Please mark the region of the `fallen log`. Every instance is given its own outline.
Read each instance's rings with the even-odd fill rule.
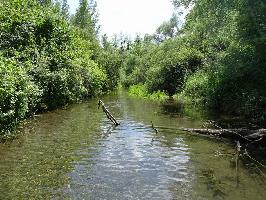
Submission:
[[[103,111],[106,115],[109,120],[116,126],[120,125],[119,124],[117,121],[105,106],[102,100],[99,100],[98,105],[98,110],[101,105]]]
[[[198,133],[201,134],[209,135],[213,136],[217,136],[225,138],[237,139],[244,140],[250,142],[254,141],[261,140],[265,137],[266,133],[266,129],[251,130],[249,129],[203,129],[185,128],[180,128],[179,130],[185,131]]]
[[[242,129],[218,129],[198,128],[184,128],[172,127],[156,126],[157,129],[163,129],[178,130],[183,131],[200,134],[202,135],[218,137],[227,138],[231,139],[244,141],[249,142],[259,141],[265,139],[266,139],[266,129],[258,129],[256,130],[240,128]],[[154,126],[152,123],[152,127],[154,130]]]

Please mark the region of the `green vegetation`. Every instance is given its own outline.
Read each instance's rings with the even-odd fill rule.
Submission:
[[[180,22],[178,14],[173,14],[170,20],[161,24],[153,35],[138,36],[132,41],[125,37],[115,37],[110,40],[104,34],[100,43],[97,7],[95,0],[82,0],[75,14],[71,16],[68,11],[67,1],[35,0],[2,0],[0,6],[0,133],[6,133],[14,128],[20,120],[35,113],[53,109],[113,90],[120,84],[128,88],[131,95],[152,99],[165,99],[166,95],[175,97],[180,101],[212,110],[225,114],[241,115],[265,122],[266,92],[265,88],[266,82],[265,52],[266,46],[266,3],[262,0],[249,1],[243,0],[173,0],[173,4],[177,7],[188,7],[190,11],[183,26]]]
[[[157,91],[152,93],[149,93],[146,86],[141,84],[136,84],[138,85],[133,85],[129,87],[129,95],[132,96],[138,97],[145,98],[153,100],[163,101],[167,99],[168,97],[165,93],[161,91]]]
[[[152,93],[158,91],[162,91],[171,96],[173,95],[184,102],[199,106],[225,114],[239,115],[255,119],[261,121],[265,121],[266,111],[266,92],[265,88],[266,82],[265,52],[266,46],[266,3],[262,0],[249,1],[243,0],[174,0],[173,2],[176,7],[184,6],[190,8],[190,12],[186,17],[185,23],[181,26],[175,14],[169,21],[162,24],[153,35],[147,35],[143,38],[138,37],[132,42],[128,41],[130,47],[124,53],[122,84],[127,87],[140,84],[145,85],[148,93]],[[136,91],[137,87],[130,87],[130,93],[146,97],[143,91]]]
[[[105,50],[101,47],[97,38],[98,27],[97,20],[96,3],[93,1],[88,2],[87,0],[80,1],[80,5],[75,15],[70,17],[68,13],[68,6],[65,0],[61,4],[50,1],[24,0],[5,0],[0,2],[0,135],[11,131],[17,124],[21,120],[28,116],[40,111],[50,110],[100,94],[114,88],[118,85],[118,76],[113,76],[114,72],[109,68],[114,62],[110,56],[103,60],[102,55],[106,54]]]

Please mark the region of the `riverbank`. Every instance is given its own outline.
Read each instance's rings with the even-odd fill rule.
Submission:
[[[181,130],[200,135],[213,137],[230,139],[233,143],[238,140],[245,145],[256,143],[255,145],[260,145],[265,148],[266,144],[266,132],[262,125],[265,121],[260,121],[243,116],[237,115],[231,115],[229,116],[223,115],[224,119],[220,118],[221,114],[214,112],[208,112],[206,107],[199,102],[188,100],[181,95],[176,95],[170,99],[177,104],[181,105],[183,111],[185,115],[189,116],[195,119],[197,117],[198,119],[203,117],[208,118],[208,116],[215,116],[217,121],[209,119],[210,123],[208,124],[209,128],[195,129],[188,127],[176,127],[176,130]],[[159,91],[159,95],[155,96],[156,93],[150,94],[148,92],[145,85],[139,84],[128,87],[130,88],[128,90],[129,95],[139,98],[146,99],[153,101],[163,102],[167,101],[170,97],[164,93]],[[207,110],[203,113],[202,110]]]
[[[261,128],[265,128],[266,126],[266,120],[263,116],[263,113],[256,115],[256,113],[253,113],[253,115],[245,115],[244,113],[240,113],[222,112],[218,110],[211,108],[204,104],[203,99],[193,98],[191,96],[187,96],[183,93],[176,94],[172,96],[167,95],[165,92],[160,91],[152,93],[149,93],[145,84],[138,84],[136,85],[131,86],[127,89],[129,94],[129,95],[134,97],[152,100],[153,101],[164,102],[170,99],[178,104],[183,105],[183,109],[188,115],[192,114],[191,117],[198,115],[203,115],[201,116],[207,115],[216,116],[220,118],[222,118],[221,117],[225,119],[225,121],[229,119],[233,119],[237,121],[247,122],[244,128],[255,128],[256,126]],[[238,124],[236,128],[240,128]],[[225,122],[224,125],[226,125]]]

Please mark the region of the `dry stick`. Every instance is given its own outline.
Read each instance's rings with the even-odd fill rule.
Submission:
[[[156,128],[163,129],[177,130],[184,131],[201,134],[201,135],[214,136],[218,136],[226,138],[232,138],[244,140],[248,142],[258,141],[263,139],[264,136],[266,136],[266,129],[253,130],[245,129],[206,129],[188,128],[184,128],[170,127],[156,126]]]
[[[244,154],[245,155],[259,165],[265,169],[266,169],[266,166],[261,163],[254,158],[250,156],[250,155],[247,150],[246,148]]]
[[[244,155],[245,155],[250,159],[255,162],[254,165],[255,165],[257,170],[260,172],[263,177],[265,177],[265,176],[264,172],[257,166],[259,165],[265,169],[266,169],[266,166],[261,163],[254,158],[250,156],[250,155],[247,151],[247,149],[245,149]],[[255,164],[256,163],[258,164]]]
[[[235,159],[236,167],[236,185],[238,188],[239,184],[239,157],[241,149],[241,146],[239,141],[236,141],[236,161]]]
[[[156,133],[157,135],[158,131],[154,126],[153,122],[151,120],[152,128]]]
[[[101,104],[102,108],[102,109],[106,115],[109,120],[112,121],[115,126],[118,126],[119,124],[117,121],[105,106],[102,100],[99,100],[98,104],[98,108],[99,108]]]
[[[157,128],[166,129],[178,130],[192,132],[207,136],[218,136],[222,134],[228,132],[226,133],[234,134],[240,138],[245,140],[249,142],[246,146],[244,155],[245,155],[259,165],[265,169],[266,169],[266,166],[261,163],[252,157],[250,155],[247,150],[248,145],[261,141],[263,139],[264,135],[259,135],[259,139],[253,140],[253,141],[242,135],[236,132],[238,130],[236,129],[223,129],[221,128],[220,130],[214,129],[201,129],[183,128],[167,127],[157,126]],[[236,173],[238,177],[238,170],[239,164],[238,166],[239,160],[239,155],[241,150],[241,146],[239,141],[235,142],[237,143],[236,150],[237,150],[236,157]],[[246,135],[249,136],[259,133],[264,133],[265,135],[266,129],[261,129],[253,131],[253,134]],[[257,168],[261,173],[265,178],[265,174],[259,169],[259,167],[255,164]],[[157,133],[158,132],[156,128],[155,128],[153,123],[151,120],[152,126],[152,127],[156,132]],[[237,186],[239,181],[237,176]],[[247,130],[245,131],[249,131],[251,130]]]
[[[245,140],[249,142],[253,141],[243,136],[236,131],[238,130],[230,129],[202,129],[186,128],[180,128],[180,130],[191,132],[195,132],[201,134],[208,134],[214,136],[218,136],[229,137],[229,138],[233,136],[231,135],[234,135]]]
[[[252,157],[250,155],[247,150],[247,146],[256,142],[257,142],[261,141],[264,137],[265,135],[266,129],[250,130],[244,130],[245,131],[252,132],[254,132],[252,134],[248,134],[245,138],[245,136],[243,136],[239,133],[236,132],[240,130],[244,131],[243,130],[243,129],[223,129],[221,128],[217,130],[218,129],[203,129],[183,128],[169,127],[159,126],[155,126],[158,128],[163,129],[178,130],[197,133],[202,135],[209,136],[219,136],[225,133],[229,133],[239,137],[239,138],[243,139],[248,142],[249,142],[246,146],[244,155],[245,155],[250,159],[252,160],[260,166],[266,169],[266,166],[261,163]],[[236,146],[237,152],[236,164],[237,174],[238,172],[239,153],[241,149],[241,146],[239,141],[237,141],[237,148]],[[259,133],[263,134],[262,135],[258,135],[259,139],[253,140],[252,140],[246,137],[251,136]],[[259,168],[255,163],[256,166],[264,177],[265,177],[265,175]],[[153,123],[152,121],[152,128],[156,130]]]

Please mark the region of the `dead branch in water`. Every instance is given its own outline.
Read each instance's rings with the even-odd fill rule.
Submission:
[[[158,131],[154,126],[153,122],[151,121],[152,126],[151,126],[153,130],[154,130],[157,135]]]
[[[261,141],[264,139],[266,139],[266,129],[257,129],[255,130],[239,128],[241,129],[219,129],[199,128],[185,128],[179,127],[181,128],[176,127],[172,127],[156,126],[156,128],[159,129],[164,129],[177,130],[184,131],[192,133],[196,133],[201,135],[218,137],[231,139],[235,140],[239,140],[247,142],[256,142]],[[153,125],[152,125],[153,129],[155,126]]]
[[[239,158],[241,150],[241,146],[239,141],[236,141],[236,147],[235,162],[236,176],[236,185],[238,188],[239,184]]]
[[[102,100],[99,100],[98,105],[98,110],[101,105],[103,111],[106,115],[109,120],[113,122],[112,123],[116,126],[120,125],[119,124],[117,121],[105,106]]]
[[[265,137],[266,133],[266,129],[251,130],[249,129],[203,129],[185,128],[180,128],[179,130],[191,132],[213,136],[217,136],[225,138],[236,139],[244,140],[248,142],[258,141],[263,139]]]
[[[239,159],[240,155],[244,155],[248,157],[249,159],[253,161],[256,168],[260,173],[264,178],[265,176],[264,172],[259,168],[263,168],[266,169],[266,166],[254,158],[248,153],[247,148],[248,146],[257,143],[255,144],[261,143],[259,144],[265,145],[266,139],[266,129],[256,129],[256,130],[240,128],[241,129],[223,129],[219,127],[218,128],[220,129],[198,128],[180,128],[176,127],[154,126],[153,122],[151,122],[152,124],[151,128],[155,130],[157,134],[158,133],[158,129],[177,131],[183,131],[201,135],[201,136],[225,138],[236,141],[236,156],[235,160],[236,176],[236,183],[238,187],[239,181]],[[241,151],[242,145],[241,147],[240,141],[242,141],[245,145],[245,149]],[[240,153],[243,152],[243,154]]]

